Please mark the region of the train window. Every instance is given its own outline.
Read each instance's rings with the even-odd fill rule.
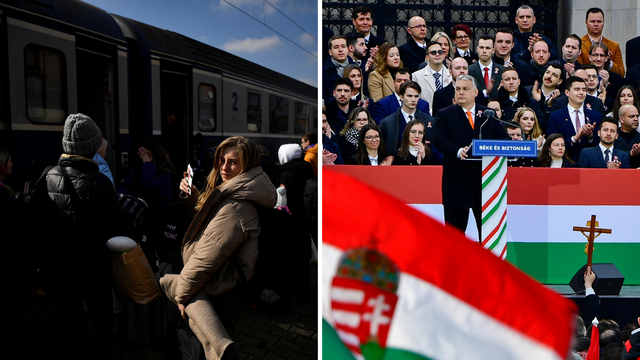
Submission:
[[[249,92],[248,96],[247,119],[247,132],[261,132],[262,119],[261,104],[261,99],[260,94]]]
[[[216,130],[216,89],[213,85],[201,83],[198,90],[199,95],[198,102],[198,109],[199,129],[202,131],[212,132]]]
[[[53,49],[33,44],[29,44],[25,48],[24,52],[27,114],[30,121],[34,123],[47,124],[63,124],[67,113],[66,88],[66,61],[64,55],[58,50]]]
[[[294,104],[294,134],[304,134],[308,132],[309,108],[308,104],[301,103],[296,101]]]
[[[209,84],[201,84],[198,87],[198,127],[203,131],[216,131],[216,87]]]
[[[286,98],[274,95],[270,95],[269,102],[269,133],[288,133],[289,114],[288,101]]]

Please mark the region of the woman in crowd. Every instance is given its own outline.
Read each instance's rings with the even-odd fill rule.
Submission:
[[[363,126],[360,132],[358,147],[358,150],[355,155],[350,158],[350,164],[362,165],[383,166],[391,165],[393,161],[393,156],[387,156],[387,155],[383,141],[379,128],[375,125],[368,124]]]
[[[338,141],[340,152],[344,160],[347,159],[356,154],[359,145],[358,143],[362,127],[368,124],[376,125],[369,111],[363,107],[359,107],[352,110],[347,121],[344,128],[340,131]]]
[[[248,280],[252,278],[257,257],[260,226],[256,206],[274,207],[277,198],[275,188],[260,166],[260,157],[256,145],[244,137],[236,136],[224,140],[216,150],[213,169],[208,177],[206,186],[202,192],[189,184],[185,177],[180,184],[181,197],[185,199],[186,205],[195,216],[183,240],[182,251],[184,267],[179,275],[166,275],[160,279],[160,284],[169,299],[177,304],[182,316],[189,319],[189,325],[204,346],[207,359],[219,359],[226,353],[235,351],[232,341],[217,315],[232,316],[244,302],[238,285],[243,277]]]
[[[455,50],[452,42],[449,36],[444,32],[437,32],[432,36],[431,40],[437,42],[441,45],[442,49],[445,53],[445,57],[443,63],[446,68],[448,68],[455,54]]]
[[[432,159],[432,151],[426,140],[424,124],[419,119],[415,119],[407,123],[404,131],[401,146],[394,157],[393,165],[421,165],[436,164]]]
[[[546,140],[545,139],[538,121],[537,117],[535,113],[532,109],[527,107],[523,107],[518,110],[515,115],[513,121],[520,125],[523,130],[523,140],[533,140],[537,141],[537,149],[539,155]]]
[[[607,116],[611,116],[617,121],[619,121],[619,108],[624,105],[635,105],[640,111],[640,100],[637,93],[633,87],[629,85],[623,85],[617,93],[612,110]]]
[[[351,80],[354,86],[351,100],[354,100],[359,106],[363,106],[368,99],[362,91],[362,86],[363,76],[361,68],[356,64],[350,64],[345,67],[343,74],[343,77]]]
[[[398,48],[393,44],[389,42],[385,42],[379,49],[374,60],[375,66],[375,70],[369,74],[368,83],[369,96],[376,102],[385,97],[394,93],[394,81],[396,72],[402,65]]]
[[[549,135],[538,157],[538,162],[540,167],[549,167],[553,168],[570,167],[575,167],[575,162],[570,159],[566,150],[565,139],[560,133],[554,133]]]

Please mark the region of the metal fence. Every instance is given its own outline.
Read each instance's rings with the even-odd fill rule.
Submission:
[[[352,23],[352,11],[356,6],[365,5],[371,8],[374,26],[372,32],[399,46],[406,43],[408,34],[406,28],[408,20],[414,16],[420,16],[424,18],[427,24],[429,37],[436,32],[443,31],[450,35],[451,28],[457,24],[463,23],[469,26],[472,30],[476,39],[485,34],[494,35],[499,28],[504,27],[515,29],[515,16],[517,8],[523,5],[530,5],[534,10],[536,21],[534,30],[549,37],[557,49],[558,25],[557,13],[558,9],[558,0],[410,0],[367,0],[363,1],[347,0],[323,0],[322,5],[323,25],[327,26],[336,34],[344,34],[355,30]],[[474,41],[472,48],[476,45]]]

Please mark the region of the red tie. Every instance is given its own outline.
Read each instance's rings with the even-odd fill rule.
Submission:
[[[487,88],[489,84],[489,73],[488,75],[489,68],[487,67],[485,67],[484,70],[485,71],[484,76],[485,88]]]

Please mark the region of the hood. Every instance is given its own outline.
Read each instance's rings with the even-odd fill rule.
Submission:
[[[303,153],[300,144],[284,144],[280,146],[278,153],[278,158],[281,164],[284,164],[293,159],[301,158]]]
[[[256,205],[270,208],[275,206],[277,198],[276,190],[274,186],[267,175],[263,172],[262,168],[260,166],[252,168],[248,171],[237,176],[232,179],[220,189],[220,196],[223,198],[228,198],[251,201]]]

